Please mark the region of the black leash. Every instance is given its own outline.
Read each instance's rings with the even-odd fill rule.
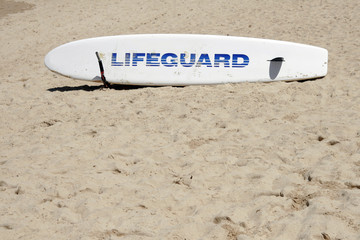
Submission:
[[[96,52],[96,54],[99,64],[101,76],[101,79],[103,83],[105,88],[110,88],[110,83],[108,82],[107,81],[104,74],[104,70],[102,62],[99,56],[98,52]]]

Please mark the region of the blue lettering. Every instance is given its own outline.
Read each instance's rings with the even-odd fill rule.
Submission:
[[[185,62],[186,55],[185,53],[181,53],[180,56],[180,62],[183,67],[190,67],[194,65],[196,57],[196,54],[192,53],[191,55],[190,53],[190,62],[188,63]]]
[[[177,55],[173,53],[168,53],[164,54],[161,58],[161,62],[164,66],[169,67],[176,67],[177,65]],[[167,60],[169,58],[171,58],[169,63]]]
[[[137,66],[137,63],[143,61],[145,60],[143,58],[141,58],[145,56],[145,53],[133,53],[132,66]]]
[[[208,67],[212,67],[210,59],[208,54],[201,54],[197,62],[196,66],[199,67],[203,65],[206,65]]]
[[[123,62],[119,62],[115,61],[117,60],[117,53],[112,53],[111,67],[112,66],[123,66]]]
[[[220,65],[220,63],[224,63],[224,67],[230,67],[230,62],[229,64],[230,56],[231,55],[225,54],[215,54],[214,61],[214,67],[219,67]]]
[[[249,57],[247,55],[241,54],[233,54],[232,65],[232,67],[241,68],[242,68],[248,65],[249,63]],[[239,58],[242,59],[242,63],[239,63],[238,60]]]
[[[126,53],[125,56],[125,66],[130,66],[130,60],[131,54],[130,53]]]
[[[160,53],[147,53],[146,62],[146,66],[160,66],[159,60],[158,58],[160,55]]]
[[[214,63],[210,59],[209,54],[203,52],[199,57],[196,62],[196,53],[180,53],[180,60],[177,54],[173,53],[166,53],[162,54],[158,53],[125,53],[125,57],[124,61],[118,61],[117,53],[111,53],[111,66],[138,66],[138,62],[143,62],[147,66],[151,66],[158,67],[162,65],[166,67],[177,67],[179,62],[182,67],[200,67],[204,65],[207,67],[219,67],[230,68],[228,67],[241,68],[246,67],[250,61],[248,56],[244,54],[214,54],[213,57]]]

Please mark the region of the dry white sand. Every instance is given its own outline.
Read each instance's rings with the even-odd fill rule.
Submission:
[[[16,4],[11,0],[0,0],[0,7],[0,134],[0,239],[277,239],[360,239],[360,2],[356,0],[330,0],[296,1],[258,0],[228,1],[183,0],[115,1],[66,0],[60,1],[31,0]],[[43,64],[44,55],[54,47],[73,40],[99,36],[138,33],[185,33],[214,34],[266,38],[297,42],[323,47],[329,50],[329,72],[326,77],[315,81],[216,85],[212,86],[130,88],[122,86],[106,90],[98,89],[101,84],[72,80],[50,72]]]

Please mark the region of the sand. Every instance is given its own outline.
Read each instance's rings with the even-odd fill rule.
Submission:
[[[65,0],[61,1],[29,0],[19,2],[0,0],[0,7],[0,137],[0,239],[259,239],[360,239],[360,14],[360,2],[356,0],[327,0],[299,1],[255,0],[231,1],[181,0],[115,1]],[[100,90],[101,84],[69,79],[51,72],[43,64],[45,54],[58,45],[74,40],[100,36],[139,33],[190,33],[227,35],[265,38],[297,42],[323,47],[329,50],[329,71],[327,76],[317,81],[231,84],[208,86],[170,87],[133,87],[117,86],[112,89]]]

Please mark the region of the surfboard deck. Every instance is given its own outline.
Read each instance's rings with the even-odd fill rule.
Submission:
[[[101,77],[98,60],[95,54],[97,52],[102,63],[106,80],[111,83],[137,85],[182,85],[234,83],[241,82],[259,82],[303,80],[324,77],[327,73],[328,51],[323,48],[297,43],[273,40],[252,38],[209,35],[177,34],[142,34],[138,35],[124,35],[93,38],[75,41],[60,46],[50,51],[45,58],[45,64],[50,70],[72,78],[93,81],[100,81]]]

